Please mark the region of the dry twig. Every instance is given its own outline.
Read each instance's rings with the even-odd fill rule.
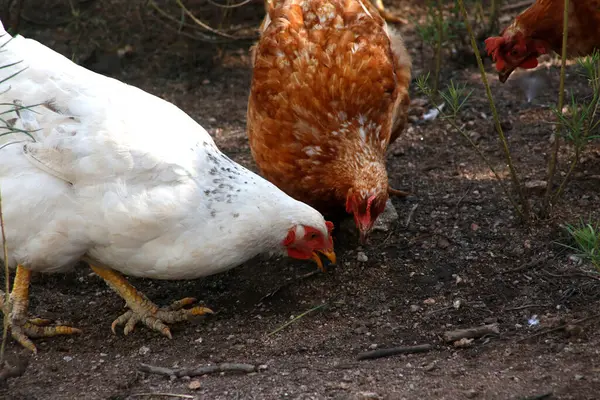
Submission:
[[[519,399],[520,400],[542,400],[549,399],[553,394],[553,392],[550,392],[542,394],[526,397]]]
[[[137,393],[129,394],[128,397],[146,397],[155,396],[172,397],[177,398],[192,399],[196,399],[196,397],[191,395],[182,394],[170,393],[159,392],[155,393]]]
[[[149,364],[141,363],[138,369],[143,372],[167,376],[181,377],[186,376],[191,377],[223,372],[230,372],[247,373],[256,372],[258,368],[254,365],[241,363],[223,363],[216,365],[205,366],[192,368],[183,368],[173,369],[165,367],[155,366]]]
[[[193,13],[190,12],[180,0],[176,0],[178,5],[186,15],[193,20],[196,24],[205,29],[219,36],[222,36],[229,39],[236,39],[235,37],[226,33],[213,28],[209,26],[202,21],[195,17]]]
[[[490,324],[486,325],[464,329],[460,329],[451,331],[446,331],[444,334],[444,341],[450,343],[465,338],[478,338],[487,335],[492,334],[496,335],[500,333],[499,328],[497,324]]]
[[[423,345],[392,347],[392,348],[379,349],[358,354],[357,360],[364,360],[375,359],[397,355],[402,354],[411,354],[418,353],[427,352],[433,349],[433,345],[429,344],[421,344]]]
[[[295,317],[286,323],[279,327],[273,331],[267,334],[267,336],[271,336],[280,331],[284,329],[288,326],[296,322],[302,318],[310,313],[326,306],[327,304],[328,303],[323,303],[308,310]]]
[[[522,306],[504,309],[504,311],[516,311],[531,308],[542,308],[551,307],[551,304],[528,304]]]
[[[538,258],[531,261],[530,262],[520,266],[511,269],[505,270],[501,272],[503,274],[519,272],[533,268],[538,266],[543,263],[547,261],[551,257],[545,256]]]
[[[253,41],[258,39],[258,35],[240,36],[232,36],[225,32],[218,31],[212,28],[208,27],[210,32],[219,32],[212,35],[206,33],[200,29],[201,25],[197,24],[194,19],[195,24],[191,24],[173,16],[163,9],[153,0],[149,0],[147,4],[151,7],[162,17],[172,22],[175,27],[160,18],[156,18],[160,21],[163,22],[168,29],[182,35],[192,39],[215,44],[226,43],[233,41]],[[187,32],[182,29],[184,27],[193,30],[194,34]]]
[[[418,203],[414,205],[413,206],[410,211],[407,217],[405,224],[405,228],[409,228],[408,227],[411,221],[413,215],[419,204]]]

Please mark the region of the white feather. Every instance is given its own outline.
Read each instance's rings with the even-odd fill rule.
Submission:
[[[18,36],[12,40],[0,25],[0,67],[21,60],[14,66],[0,69],[0,81],[26,67],[22,72],[0,84],[0,111],[6,121],[15,121],[15,127],[32,131],[35,142],[22,133],[0,136],[0,180],[11,267],[20,264],[37,271],[58,271],[67,268],[84,256],[129,275],[161,279],[189,279],[216,273],[236,266],[260,253],[284,251],[281,243],[290,229],[303,224],[317,228],[327,237],[325,221],[316,210],[291,198],[262,178],[232,161],[219,151],[209,134],[191,118],[172,104],[136,88],[87,70],[37,42]],[[11,112],[14,101],[27,105],[41,104],[28,111]]]

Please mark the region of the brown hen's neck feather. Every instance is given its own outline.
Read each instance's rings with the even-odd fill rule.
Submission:
[[[563,1],[545,0],[538,0],[531,6],[516,17],[513,24],[506,30],[512,34],[519,32],[528,38],[536,38],[546,40],[550,42],[558,32],[559,38],[562,34],[560,27],[562,24],[562,19]]]
[[[562,33],[564,1],[560,0],[537,0],[534,4],[518,16],[505,32],[513,35],[519,32],[523,34],[525,38],[538,39],[547,42],[555,53],[561,54],[562,45]],[[600,19],[600,0],[570,0],[569,5],[569,22],[568,53],[569,57],[588,55],[596,47],[600,46],[600,33],[598,35]]]
[[[348,190],[352,189],[353,193],[360,193],[365,199],[369,195],[375,195],[379,196],[387,192],[388,188],[388,177],[385,162],[384,153],[360,140],[346,140],[344,145],[339,146],[340,151],[337,158],[332,165],[332,172],[331,176],[337,181],[336,184],[340,190],[338,195],[341,200],[346,198]]]

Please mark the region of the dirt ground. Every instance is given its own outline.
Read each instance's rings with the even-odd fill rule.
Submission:
[[[314,265],[285,259],[253,260],[226,273],[194,281],[171,282],[131,279],[132,283],[160,306],[189,295],[199,298],[217,312],[214,316],[172,326],[173,341],[141,327],[127,337],[110,333],[110,322],[123,311],[124,302],[84,265],[67,275],[35,275],[31,291],[31,313],[82,328],[82,335],[35,340],[38,350],[25,373],[0,389],[0,398],[20,400],[71,399],[165,399],[174,393],[202,399],[592,399],[600,398],[600,317],[600,282],[589,266],[556,243],[566,239],[561,224],[591,215],[598,220],[600,155],[597,147],[588,149],[570,187],[549,220],[535,220],[529,229],[517,220],[490,171],[465,140],[441,121],[425,122],[420,118],[420,96],[413,86],[414,122],[389,151],[388,166],[392,186],[414,191],[415,197],[407,201],[393,200],[400,219],[390,232],[378,232],[361,249],[351,236],[337,242],[338,266],[304,279],[295,278],[314,270]],[[248,55],[249,40],[225,45],[209,44],[177,34],[177,22],[167,23],[144,3],[109,0],[73,2],[82,13],[72,14],[66,0],[40,1],[25,1],[21,32],[78,61],[175,103],[208,129],[224,152],[255,171],[245,135],[245,112],[251,74]],[[550,108],[556,101],[558,69],[554,64],[537,71],[549,81],[529,104],[515,79],[502,86],[487,59],[488,75],[514,157],[524,181],[544,180],[553,117]],[[469,57],[447,53],[444,63],[443,82],[453,79],[475,90],[462,118],[468,130],[503,176],[509,179],[476,68]],[[198,377],[199,388],[190,389],[191,381],[138,372],[139,363],[168,367],[195,367],[226,362],[247,363],[261,367],[251,374],[214,374]],[[461,348],[443,342],[444,331],[497,323],[500,334],[484,336]],[[431,352],[360,361],[355,358],[361,352],[383,347],[433,344]],[[431,67],[430,51],[422,52],[412,23],[401,28],[414,61],[414,78]],[[231,11],[228,21],[251,28],[258,25],[263,14],[261,1]],[[424,16],[419,0],[386,2],[392,11],[413,20]],[[206,2],[187,2],[195,13],[217,27],[222,12]],[[590,94],[584,79],[570,66],[566,86],[582,98]],[[134,52],[116,64],[106,53],[130,44]],[[324,305],[276,333],[268,334],[298,315],[320,304]],[[7,351],[12,358],[23,353],[12,340]]]

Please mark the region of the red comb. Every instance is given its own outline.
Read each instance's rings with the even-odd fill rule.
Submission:
[[[504,43],[504,38],[502,37],[491,37],[485,40],[486,50],[488,54],[488,55],[492,55],[495,51],[497,51],[500,46]]]
[[[493,59],[496,64],[497,71],[502,71],[505,67],[506,62],[501,55],[499,47],[506,41],[503,37],[491,37],[485,40],[486,50],[488,54],[492,56]]]
[[[326,221],[326,226],[329,233],[331,233],[332,232],[334,228],[334,224],[332,222],[328,221]]]

